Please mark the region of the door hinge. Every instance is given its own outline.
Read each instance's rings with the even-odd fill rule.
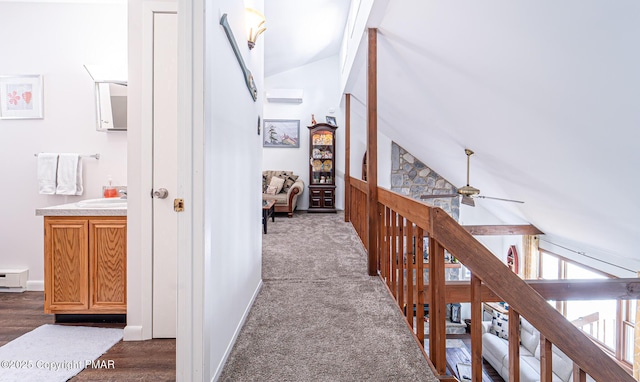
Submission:
[[[184,199],[180,198],[176,198],[175,200],[174,198],[174,209],[176,212],[180,212],[184,211]]]

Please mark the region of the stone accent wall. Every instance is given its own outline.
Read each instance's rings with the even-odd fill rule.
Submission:
[[[458,197],[453,198],[420,199],[420,195],[445,194],[457,193],[456,187],[423,163],[417,159],[403,148],[394,142],[392,142],[391,190],[413,198],[434,206],[441,208],[457,221],[459,221],[459,214],[460,202]]]
[[[413,198],[434,206],[441,208],[457,221],[459,220],[460,197],[450,198],[419,199],[421,195],[444,194],[452,194],[457,192],[456,187],[400,146],[393,142],[392,143],[391,190]],[[460,280],[460,268],[445,268],[445,280]],[[428,242],[425,238],[424,251],[424,258],[427,259]],[[425,285],[428,284],[428,269],[424,269],[424,279]]]

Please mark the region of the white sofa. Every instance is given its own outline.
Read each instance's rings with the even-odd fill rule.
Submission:
[[[498,312],[491,321],[483,322],[482,351],[483,358],[500,374],[506,382],[509,378],[509,355],[507,334],[508,330],[508,320]],[[540,333],[527,321],[521,318],[520,331],[520,382],[540,382]],[[552,349],[553,382],[568,382],[573,381],[573,361],[554,345]],[[587,381],[595,382],[591,377],[587,376]]]

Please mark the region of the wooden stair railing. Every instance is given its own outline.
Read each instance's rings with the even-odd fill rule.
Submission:
[[[555,345],[575,362],[574,380],[582,380],[587,373],[597,381],[635,381],[631,376],[555,309],[548,304],[544,297],[509,269],[496,257],[444,211],[382,188],[378,188],[378,248],[368,248],[376,254],[379,274],[406,315],[408,326],[414,327],[413,306],[416,312],[416,339],[424,344],[422,305],[429,303],[429,338],[430,360],[435,373],[444,376],[446,371],[445,348],[446,327],[445,320],[445,305],[453,293],[457,293],[459,302],[472,301],[472,372],[474,381],[482,381],[481,331],[482,301],[506,301],[510,306],[510,313],[515,317],[524,316],[541,334],[541,381],[551,381],[551,343]],[[351,221],[363,243],[370,243],[367,237],[367,183],[351,177],[350,182],[351,210]],[[472,272],[472,284],[447,286],[444,280],[444,253],[445,249],[454,256]],[[519,341],[510,341],[510,381],[518,382],[519,378]],[[429,238],[429,285],[422,285],[422,239],[425,235]],[[518,338],[520,329],[518,319],[510,319],[510,338]],[[547,285],[541,282],[538,286],[544,289]]]

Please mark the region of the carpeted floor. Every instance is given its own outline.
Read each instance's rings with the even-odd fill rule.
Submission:
[[[293,218],[277,216],[275,222],[269,222],[268,234],[263,236],[263,286],[232,351],[220,377],[222,381],[437,381],[430,369],[394,302],[379,279],[366,274],[366,256],[361,244],[351,225],[345,222],[342,214],[316,214],[296,213]]]

